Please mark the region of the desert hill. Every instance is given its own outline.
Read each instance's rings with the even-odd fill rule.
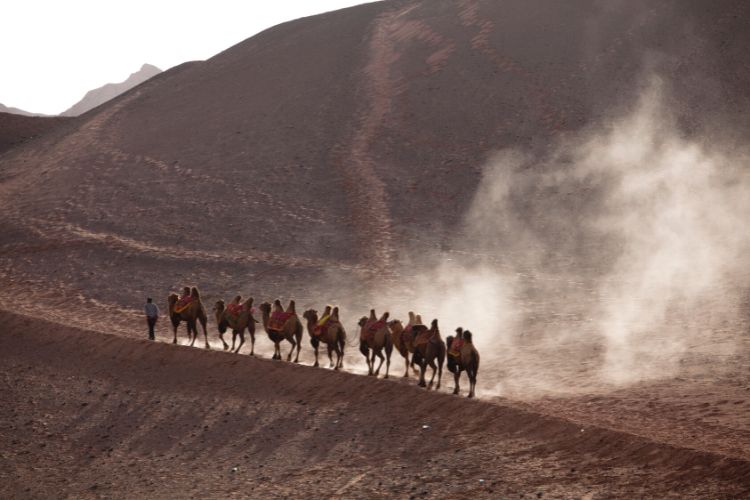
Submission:
[[[748,239],[742,229],[750,214],[747,137],[750,130],[747,4],[738,0],[608,2],[395,0],[359,6],[278,25],[211,58],[170,69],[37,139],[0,153],[0,293],[4,310],[78,330],[58,345],[66,353],[93,331],[144,338],[141,305],[151,295],[164,311],[167,291],[197,283],[207,306],[238,293],[260,300],[296,298],[298,311],[337,302],[351,338],[357,339],[356,320],[373,306],[403,320],[410,309],[439,320],[444,338],[459,324],[472,330],[483,357],[478,393],[483,400],[501,397],[521,410],[604,429],[645,439],[644,456],[655,446],[708,454],[743,470],[750,454],[747,423],[749,292]],[[180,362],[225,385],[246,383],[207,373],[223,362],[256,362],[190,350]],[[15,353],[10,376],[20,378],[24,367],[45,382],[55,376],[33,361],[32,351]],[[727,484],[685,494],[732,495],[747,491],[746,476],[726,473]],[[629,496],[659,496],[684,479],[635,490],[630,482],[618,491]],[[138,359],[147,347],[131,339],[105,338],[125,355]],[[51,343],[54,331],[35,322],[2,330],[3,336],[42,329]],[[678,464],[669,455],[656,475],[691,470],[692,458]],[[221,409],[268,393],[220,394]],[[546,437],[568,429],[531,416]],[[360,371],[362,357],[350,346],[346,369]],[[175,387],[157,385],[148,396],[159,401]],[[257,353],[267,358],[271,342],[259,333]],[[606,486],[611,476],[597,468],[590,481]],[[157,344],[163,363],[181,355]],[[403,361],[396,354],[390,372],[402,375]],[[83,378],[106,367],[93,359]],[[310,348],[305,337],[302,364],[311,364]],[[563,450],[524,442],[534,452]],[[166,323],[160,323],[157,337],[170,340]],[[209,320],[209,337],[217,348],[216,325]],[[621,442],[602,435],[602,449]],[[441,400],[424,399],[427,413]],[[113,367],[112,379],[131,375]],[[477,411],[496,416],[490,404]],[[205,415],[187,415],[206,426]],[[391,386],[385,386],[381,397],[392,398]],[[333,396],[321,406],[339,407]],[[114,410],[100,404],[96,416]]]
[[[27,116],[11,113],[0,112],[0,154],[13,147],[22,144],[27,141],[38,138],[67,120],[66,118],[56,117]]]
[[[40,115],[23,110],[18,108],[5,106],[0,102],[0,113],[6,113],[19,115],[26,116],[40,116]]]
[[[506,400],[493,403],[463,400],[446,394],[432,394],[393,380],[381,380],[252,358],[130,339],[41,322],[3,312],[0,319],[16,340],[0,352],[0,360],[7,382],[0,389],[4,404],[0,408],[3,464],[12,464],[12,468],[0,467],[0,493],[7,497],[85,496],[194,496],[217,498],[249,495],[276,498],[317,494],[335,498],[437,497],[491,498],[526,495],[535,498],[577,498],[653,496],[741,497],[749,491],[750,462],[715,453],[661,443],[633,434],[562,419],[517,406]]]
[[[84,97],[78,102],[65,111],[59,115],[71,117],[78,116],[110,100],[128,90],[140,84],[161,72],[159,68],[149,64],[144,64],[138,71],[133,73],[123,82],[106,84],[99,88],[88,91]]]

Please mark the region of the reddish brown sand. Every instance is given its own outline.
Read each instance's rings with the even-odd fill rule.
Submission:
[[[575,222],[591,220],[600,211],[606,184],[527,192],[513,207],[544,249],[543,269],[528,269],[500,243],[490,256],[524,286],[510,306],[524,314],[517,331],[505,332],[514,350],[489,342],[497,332],[474,332],[483,354],[476,402],[449,395],[453,383],[446,374],[440,394],[414,388],[414,378],[385,381],[313,368],[307,333],[299,366],[267,360],[272,347],[264,333],[257,336],[259,359],[164,344],[171,339],[162,319],[156,343],[146,342],[141,303],[150,294],[164,311],[167,293],[186,284],[199,284],[208,309],[214,300],[252,294],[257,301],[295,297],[299,309],[342,303],[342,319],[354,345],[356,319],[380,299],[402,320],[411,304],[378,295],[383,290],[404,290],[431,265],[428,249],[454,259],[481,259],[480,241],[462,238],[464,217],[481,182],[485,159],[509,147],[542,157],[560,137],[600,126],[634,105],[649,67],[666,81],[679,133],[727,150],[750,134],[749,3],[740,0],[599,2],[398,0],[371,4],[279,25],[206,61],[177,66],[98,108],[0,154],[0,497],[198,497],[319,495],[346,498],[430,496],[683,497],[742,497],[750,494],[750,322],[746,270],[732,274],[733,286],[709,291],[700,307],[670,325],[701,328],[701,342],[687,342],[663,376],[618,388],[601,382],[602,334],[570,309],[603,300],[596,286],[619,256],[617,243],[583,233],[570,244],[551,211]],[[344,367],[361,374],[361,355],[349,345]],[[395,354],[390,374],[401,376],[404,362]],[[213,348],[220,347],[212,319],[208,333]],[[556,331],[575,332],[563,340],[549,338]],[[641,362],[646,367],[663,353],[653,352]]]
[[[534,497],[571,498],[626,497],[741,497],[750,494],[750,465],[746,432],[735,453],[710,451],[689,440],[677,445],[597,425],[589,412],[578,412],[574,421],[545,414],[559,409],[541,402],[526,409],[509,401],[471,401],[446,394],[436,394],[402,383],[223,353],[130,339],[73,328],[3,313],[0,395],[4,404],[0,408],[0,495],[6,498],[43,497],[260,497],[321,496],[336,498],[437,497],[461,498]],[[598,399],[614,405],[627,403],[627,412],[637,414],[648,408],[649,421],[675,422],[676,414],[667,407],[622,394]],[[745,406],[731,404],[718,409],[724,427],[745,416]],[[683,417],[701,418],[700,405],[680,409]],[[664,386],[661,390],[669,394],[677,388]]]

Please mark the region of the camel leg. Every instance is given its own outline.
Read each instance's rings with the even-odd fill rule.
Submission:
[[[300,325],[298,330],[295,335],[296,339],[296,350],[297,350],[295,358],[294,363],[299,363],[299,357],[301,349],[302,343],[302,339],[303,331],[301,325]]]
[[[188,327],[188,334],[190,342],[189,346],[193,347],[196,339],[197,337],[197,328],[194,322],[188,322],[187,329]]]
[[[341,366],[342,357],[342,353],[337,341],[334,345],[335,352],[337,357],[335,367],[334,365],[334,370],[338,370]]]
[[[332,346],[329,342],[327,345],[327,351],[329,359],[329,369],[334,367],[333,358],[332,356],[333,350]]]
[[[240,341],[235,353],[239,353],[242,346],[244,345],[245,341],[244,333],[244,329],[242,330],[240,330],[239,333]]]
[[[470,391],[468,397],[472,399],[475,395],[476,375],[476,371],[472,370],[466,372],[469,377],[470,383]]]
[[[385,359],[381,351],[377,351],[377,352],[373,350],[373,364],[374,366],[375,359],[374,359],[376,354],[379,359],[380,359],[380,362],[374,374],[377,377]]]
[[[443,364],[443,360],[438,359],[437,367],[438,375],[438,379],[437,383],[436,390],[439,390],[441,388],[442,370]]]
[[[207,332],[207,321],[205,317],[203,317],[199,320],[204,334],[205,348],[209,350],[210,350],[210,346],[208,341]],[[197,330],[197,326],[196,324],[195,331],[195,336],[197,337],[198,332]]]
[[[291,339],[288,339],[292,345],[287,357],[287,361],[291,363],[292,355],[297,344],[294,338],[289,338]]]
[[[314,345],[315,362],[313,366],[314,367],[319,367],[319,362],[318,358],[319,354],[319,342],[315,344]]]
[[[426,364],[422,361],[420,361],[419,366],[420,371],[419,380],[418,386],[422,387],[426,387],[425,375],[426,369]]]
[[[360,345],[360,352],[362,353],[366,360],[368,368],[368,375],[372,375],[372,367],[370,359],[370,353],[369,348],[365,342],[361,342]]]
[[[228,343],[224,340],[223,333],[219,332],[219,336],[221,341],[223,345],[223,348],[225,351],[229,349],[229,347]]]
[[[236,330],[233,329],[232,334],[232,340],[231,351],[234,352],[236,340],[238,334]]]
[[[433,384],[437,371],[437,367],[434,361],[435,360],[430,360],[428,364],[433,370],[432,374],[431,379],[428,385],[428,388],[432,388]]]
[[[386,350],[386,370],[384,378],[387,379],[389,378],[389,371],[390,363],[391,351]]]
[[[249,331],[251,342],[251,349],[250,356],[254,356],[254,349],[255,335],[254,331]]]
[[[173,335],[174,333],[173,340],[173,344],[177,344],[177,331],[178,325],[175,325],[173,322]]]
[[[454,373],[454,379],[455,385],[453,393],[454,395],[458,395],[460,391],[459,387],[460,371],[458,368]]]
[[[405,372],[403,376],[404,378],[408,378],[409,374],[409,353],[407,352],[404,358],[405,362]]]
[[[277,360],[281,360],[281,354],[280,343],[275,341],[274,346],[274,354],[273,359]]]

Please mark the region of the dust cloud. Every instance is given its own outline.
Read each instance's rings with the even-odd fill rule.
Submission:
[[[689,368],[691,356],[718,362],[735,351],[734,339],[745,323],[742,306],[748,237],[743,224],[750,214],[750,179],[746,170],[747,154],[681,134],[668,108],[665,85],[652,77],[632,112],[564,139],[542,154],[500,151],[486,163],[482,180],[464,225],[451,250],[415,249],[402,262],[401,283],[372,293],[372,304],[402,319],[409,309],[421,313],[425,323],[437,316],[444,339],[458,325],[472,330],[482,357],[483,394],[573,393],[583,390],[610,389],[641,381],[672,377]],[[403,364],[394,352],[395,367]]]

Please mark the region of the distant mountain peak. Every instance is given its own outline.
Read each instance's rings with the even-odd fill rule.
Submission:
[[[59,115],[64,116],[78,116],[112,99],[162,72],[162,70],[152,64],[144,63],[138,71],[131,74],[125,81],[118,83],[108,83],[96,89],[91,90],[77,103]]]

